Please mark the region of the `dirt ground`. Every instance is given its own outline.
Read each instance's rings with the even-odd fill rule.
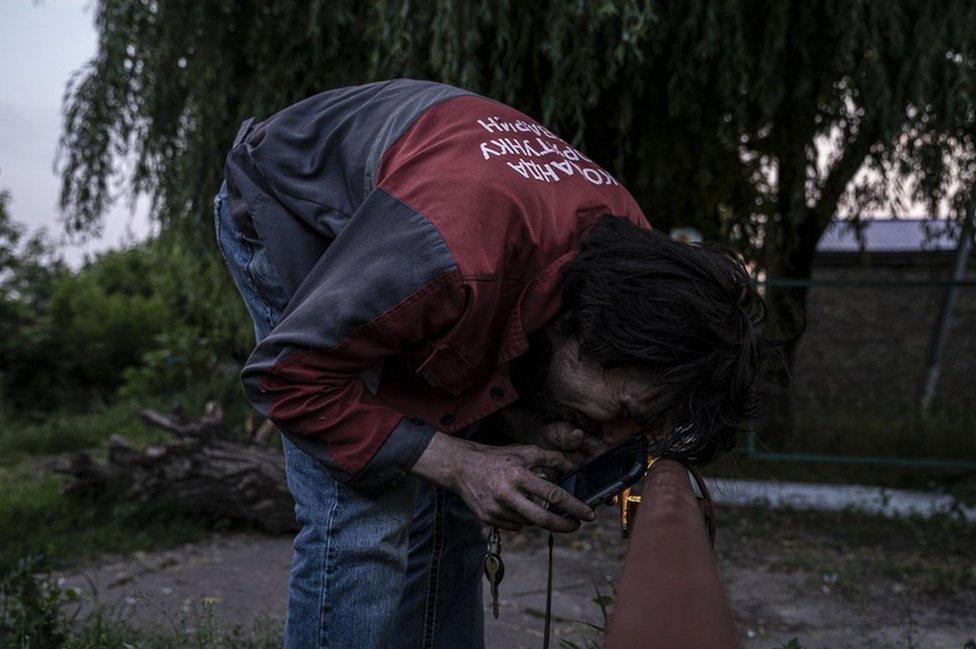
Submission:
[[[720,563],[745,647],[778,648],[796,637],[805,649],[868,648],[929,648],[964,649],[976,635],[976,592],[936,598],[919,596],[880,575],[858,584],[855,595],[837,583],[837,574],[783,570],[784,558],[741,536],[732,528],[719,536]],[[98,602],[112,614],[142,627],[157,625],[190,630],[208,610],[223,628],[236,625],[279,624],[284,610],[291,547],[289,538],[237,534],[223,535],[167,551],[102,562],[62,576],[62,587],[79,589],[83,610]],[[626,544],[619,540],[613,511],[606,510],[599,521],[577,536],[559,538],[555,555],[554,636],[582,646],[595,635],[584,622],[602,624],[601,608],[593,601],[597,590],[609,596]],[[533,649],[541,645],[546,570],[544,537],[539,533],[505,538],[506,577],[502,587],[500,620],[487,617],[487,645],[493,649]]]

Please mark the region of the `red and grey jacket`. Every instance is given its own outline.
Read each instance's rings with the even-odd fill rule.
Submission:
[[[436,430],[454,434],[518,398],[508,374],[509,362],[528,350],[528,337],[558,312],[561,302],[560,270],[575,254],[588,226],[607,212],[650,227],[630,193],[606,171],[540,124],[509,106],[442,84],[408,79],[327,91],[296,104],[259,123],[246,122],[226,162],[232,211],[247,212],[267,251],[287,297],[287,308],[270,334],[256,346],[241,375],[248,399],[300,447],[322,460],[338,480],[368,487],[386,486],[410,469]]]

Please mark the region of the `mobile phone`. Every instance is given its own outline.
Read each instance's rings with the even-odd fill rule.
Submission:
[[[560,479],[557,484],[589,507],[593,507],[639,481],[646,474],[649,445],[647,437],[643,435],[638,435],[612,448]],[[567,515],[556,508],[551,508],[556,514]]]

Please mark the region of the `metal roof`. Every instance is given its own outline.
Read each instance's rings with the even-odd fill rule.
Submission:
[[[915,252],[950,251],[955,249],[957,244],[956,234],[947,234],[944,222],[921,219],[866,219],[861,222],[861,238],[863,242],[863,250],[870,253],[885,252]],[[857,253],[862,251],[861,241],[849,221],[834,221],[827,228],[817,245],[817,252],[828,253]]]

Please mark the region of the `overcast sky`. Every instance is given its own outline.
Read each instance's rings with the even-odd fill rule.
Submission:
[[[14,220],[27,224],[32,229],[43,226],[60,239],[63,233],[57,208],[59,180],[53,168],[61,124],[60,108],[63,93],[69,77],[94,55],[96,43],[89,0],[45,0],[42,4],[29,0],[0,0],[0,189],[8,189],[12,195],[10,210]],[[133,214],[125,201],[120,201],[107,216],[101,239],[66,246],[65,259],[74,264],[80,262],[84,254],[146,236],[149,230],[144,200]]]

